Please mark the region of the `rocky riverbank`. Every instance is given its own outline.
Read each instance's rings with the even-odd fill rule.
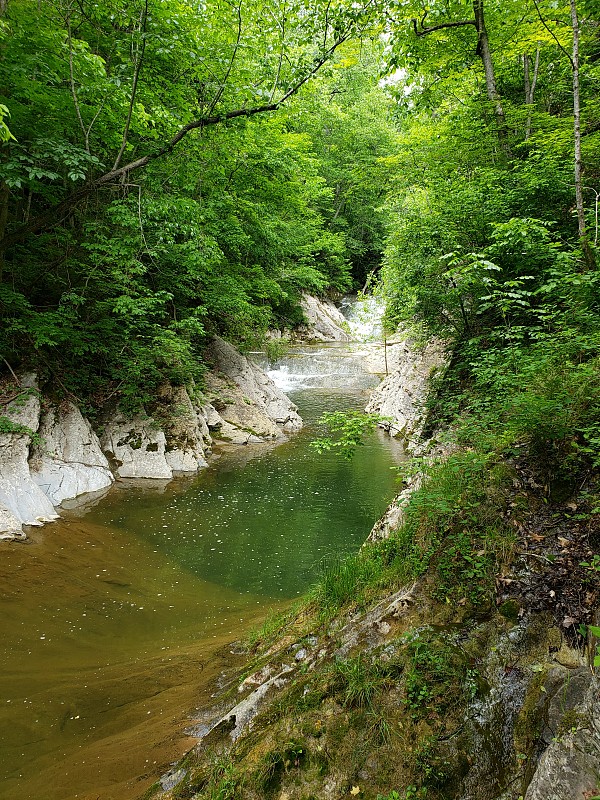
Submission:
[[[23,526],[44,524],[58,518],[57,508],[66,501],[106,491],[115,480],[138,479],[170,479],[176,474],[193,473],[207,465],[214,441],[241,445],[281,438],[303,426],[296,408],[261,368],[221,338],[215,337],[207,348],[205,359],[210,368],[201,392],[188,387],[165,384],[161,386],[151,407],[136,416],[126,416],[115,406],[99,409],[93,423],[84,417],[76,404],[67,399],[56,400],[52,384],[41,385],[35,373],[6,379],[1,389],[0,440],[0,539],[24,539]],[[348,327],[342,314],[332,302],[305,294],[300,301],[305,320],[292,334],[297,341],[349,341]]]
[[[198,745],[145,795],[160,800],[222,796],[250,800],[303,800],[310,797],[337,800],[355,796],[367,798],[451,798],[461,800],[592,800],[600,789],[600,681],[592,665],[596,642],[580,640],[571,621],[555,613],[551,588],[533,604],[528,560],[508,558],[496,581],[489,582],[489,594],[476,598],[465,578],[463,598],[453,597],[449,582],[440,587],[440,565],[457,554],[442,545],[438,561],[411,583],[399,587],[388,580],[385,590],[357,580],[357,561],[347,574],[329,575],[330,589],[355,580],[354,588],[335,609],[324,604],[326,588],[289,614],[267,622],[248,649],[248,666],[239,676],[222,674],[214,708],[203,710],[189,732],[198,737]],[[572,577],[598,617],[598,588],[580,573]],[[512,511],[515,520],[527,525],[535,539],[544,519]],[[564,537],[549,535],[543,559],[563,549]],[[556,505],[550,511],[568,521],[569,508]],[[506,499],[531,490],[514,484]],[[363,564],[374,564],[373,552],[361,556]],[[534,506],[541,500],[534,489],[529,498]],[[507,586],[514,587],[508,601]]]
[[[214,338],[205,356],[211,367],[202,393],[181,386],[163,385],[147,414],[127,418],[116,408],[102,410],[93,426],[70,400],[53,400],[52,386],[41,386],[33,373],[5,382],[2,390],[4,399],[0,437],[0,539],[24,538],[23,525],[42,525],[57,518],[57,508],[67,500],[107,490],[116,478],[169,479],[180,473],[192,473],[205,466],[215,440],[243,444],[278,438],[301,427],[302,422],[293,403],[279,390],[261,369],[222,339]]]
[[[199,740],[189,755],[167,772],[145,797],[158,799],[223,797],[244,800],[338,800],[358,796],[370,800],[593,800],[600,792],[600,681],[595,663],[598,643],[594,633],[600,621],[600,588],[593,555],[598,551],[597,486],[593,480],[561,501],[549,500],[543,479],[523,456],[487,464],[455,445],[442,450],[430,441],[424,471],[411,477],[358,555],[328,570],[318,587],[290,612],[271,619],[235,651],[245,650],[248,661],[243,673],[224,673],[215,689],[215,706],[200,710],[189,732]],[[419,350],[407,341],[396,341],[388,350],[389,375],[372,397],[368,409],[386,415],[390,433],[409,437],[413,451],[423,452],[424,403],[432,373],[446,362],[438,343]]]

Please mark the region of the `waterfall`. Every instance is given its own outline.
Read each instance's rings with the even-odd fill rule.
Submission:
[[[358,298],[351,296],[343,298],[339,308],[346,319],[353,338],[353,342],[335,342],[293,347],[287,354],[272,365],[263,357],[261,365],[277,386],[287,393],[305,389],[360,390],[373,388],[379,382],[378,369],[373,367],[373,351],[381,343],[383,306],[380,300],[372,296]]]
[[[343,298],[340,305],[340,309],[348,323],[353,339],[358,342],[372,343],[381,341],[383,336],[383,317],[385,309],[384,303],[380,298],[372,295],[358,297],[348,296]]]

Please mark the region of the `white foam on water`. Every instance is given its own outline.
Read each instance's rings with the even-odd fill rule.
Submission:
[[[383,303],[378,298],[368,296],[358,299],[349,296],[342,301],[340,308],[348,322],[354,343],[336,343],[329,346],[316,345],[312,347],[304,345],[299,348],[292,348],[289,353],[274,364],[263,363],[266,373],[284,393],[307,389],[359,389],[372,388],[376,380],[365,364],[365,349],[381,340],[382,332]],[[361,348],[355,345],[360,342]]]
[[[357,298],[348,297],[343,299],[340,308],[348,323],[353,340],[360,342],[374,342],[382,340],[383,330],[382,322],[385,309],[384,302],[378,297],[370,295]]]

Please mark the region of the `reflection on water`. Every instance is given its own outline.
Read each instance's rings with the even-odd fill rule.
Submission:
[[[241,634],[268,609],[304,590],[317,576],[323,557],[355,551],[394,492],[393,443],[374,434],[351,462],[329,454],[318,456],[308,445],[317,430],[309,426],[276,449],[270,444],[227,449],[200,475],[160,486],[121,484],[86,512],[66,512],[62,520],[35,532],[32,543],[3,547],[0,568],[3,586],[0,691],[0,798],[63,800],[100,797],[117,800],[137,796],[164,765],[183,752],[187,743],[182,734],[186,710],[199,703],[198,686],[207,684],[232,657],[222,645]],[[326,391],[294,395],[304,417],[314,420],[322,410],[365,406],[363,394]],[[137,784],[134,779],[147,772],[147,783]]]

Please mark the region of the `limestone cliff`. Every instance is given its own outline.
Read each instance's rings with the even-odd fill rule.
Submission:
[[[388,419],[380,424],[387,429],[391,435],[403,438],[406,442],[409,450],[418,442],[425,419],[425,403],[429,388],[430,380],[435,371],[443,368],[446,358],[443,344],[435,340],[419,347],[414,341],[407,337],[399,341],[394,342],[387,347],[387,364],[389,374],[373,392],[366,409],[370,413],[376,413]]]
[[[16,396],[5,408],[5,417],[13,428],[12,432],[0,433],[0,526],[0,538],[13,538],[22,536],[22,525],[39,525],[57,518],[54,506],[42,490],[32,478],[29,465],[32,438],[37,434],[40,423],[40,399],[35,376],[29,375],[23,377],[21,389]]]
[[[98,491],[109,486],[114,481],[107,459],[103,453],[97,436],[89,423],[73,403],[65,401],[57,405],[49,405],[42,411],[38,433],[40,438],[37,444],[32,447],[29,462],[29,468],[32,479],[40,488],[54,506],[85,493]]]
[[[302,425],[302,421],[297,412],[297,408],[273,382],[263,370],[222,339],[215,337],[208,349],[207,358],[213,368],[207,379],[208,395],[223,420],[238,429],[260,439],[280,437],[282,432],[299,429]]]
[[[326,342],[331,341],[347,341],[351,340],[346,320],[341,312],[332,301],[315,297],[304,293],[301,300],[302,310],[306,319],[306,323],[298,328],[294,333],[295,337],[304,341]]]

